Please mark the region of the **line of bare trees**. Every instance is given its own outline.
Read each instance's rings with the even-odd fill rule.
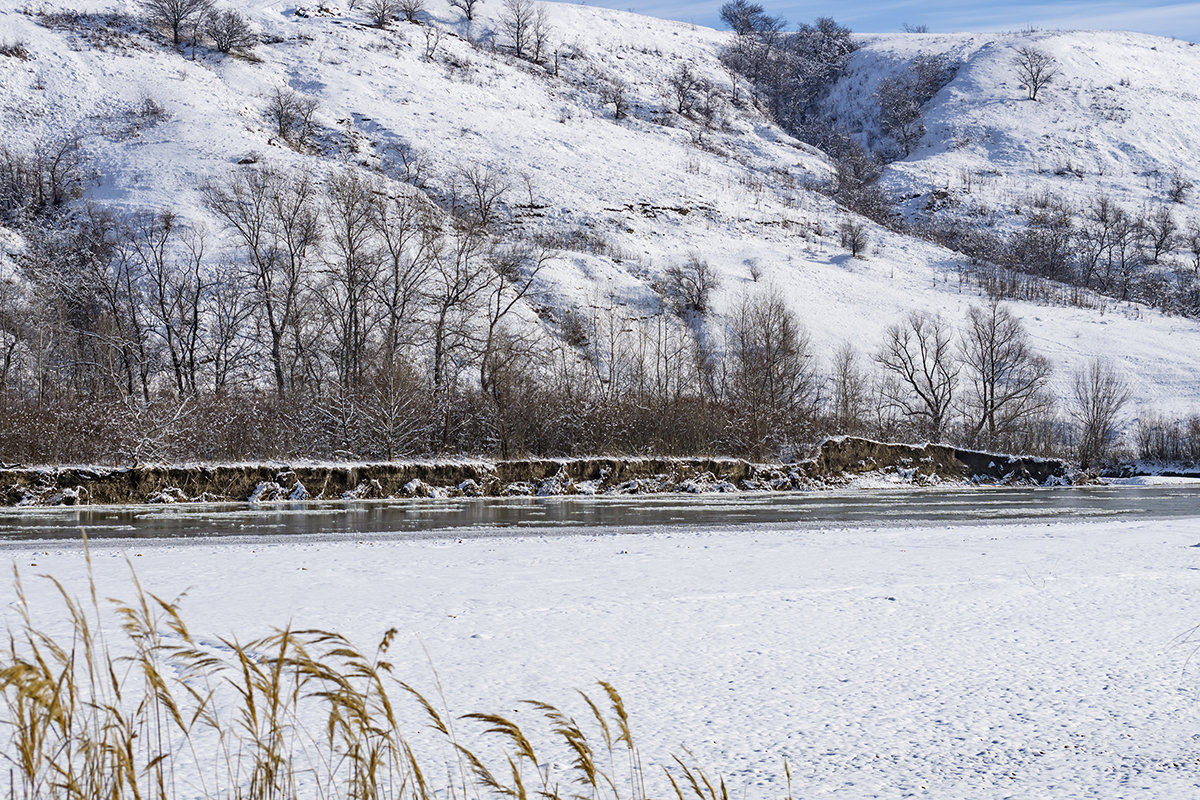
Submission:
[[[543,239],[530,239],[508,222],[506,182],[494,169],[465,166],[437,187],[385,182],[349,168],[319,179],[258,166],[243,168],[203,187],[203,200],[221,227],[211,231],[168,210],[118,215],[75,202],[86,170],[74,149],[45,146],[35,153],[0,153],[0,212],[26,239],[12,275],[0,275],[0,461],[106,461],[296,457],[380,458],[462,452],[502,456],[611,452],[671,454],[732,453],[759,459],[796,457],[825,434],[854,433],[884,438],[930,438],[989,448],[1049,453],[1077,452],[1088,463],[1104,458],[1114,444],[1127,394],[1117,376],[1099,366],[1076,381],[1072,400],[1058,403],[1049,392],[1050,367],[1033,349],[1019,320],[999,304],[974,309],[959,323],[915,313],[889,327],[877,349],[817,353],[797,315],[769,287],[741,299],[723,316],[712,308],[717,275],[698,254],[662,271],[655,305],[626,305],[605,297],[567,311],[541,292],[539,277],[557,252]]]
[[[694,258],[668,275],[661,304],[641,310],[602,298],[543,325],[531,317],[539,273],[554,253],[538,244],[504,242],[470,220],[443,217],[417,193],[389,194],[352,171],[322,181],[251,168],[204,190],[209,206],[225,225],[218,235],[164,212],[117,217],[92,210],[53,225],[27,227],[30,249],[20,259],[20,279],[0,282],[0,461],[297,457],[375,458],[465,452],[504,456],[593,452],[732,453],[759,459],[800,457],[807,446],[828,433],[855,433],[886,438],[929,438],[1003,449],[1062,453],[1074,448],[1089,463],[1105,457],[1116,440],[1127,393],[1116,375],[1099,365],[1080,375],[1067,419],[1049,393],[1049,365],[1033,351],[1021,323],[1000,304],[972,309],[960,327],[932,315],[912,314],[889,328],[878,350],[817,354],[798,316],[770,289],[744,298],[720,319],[708,309],[713,280],[705,262]]]
[[[951,218],[930,218],[919,224],[917,232],[985,264],[1062,285],[1078,287],[1115,300],[1141,302],[1165,312],[1193,317],[1200,315],[1200,218],[1188,219],[1179,216],[1177,203],[1161,203],[1130,210],[1102,194],[1081,208],[1075,208],[1062,199],[1047,194],[1034,198],[1024,212],[1026,227],[1012,234],[1003,234]],[[1191,191],[1188,184],[1180,193]]]

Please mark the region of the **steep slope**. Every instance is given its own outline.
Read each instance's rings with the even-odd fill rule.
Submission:
[[[388,31],[368,27],[363,12],[237,0],[266,39],[252,60],[173,50],[150,35],[131,2],[119,9],[129,17],[99,34],[95,18],[44,16],[54,6],[0,10],[0,31],[26,45],[30,59],[0,57],[0,144],[14,149],[77,130],[98,171],[92,197],[121,209],[170,208],[219,228],[202,203],[201,184],[226,179],[241,161],[267,163],[320,176],[349,163],[388,170],[397,146],[413,147],[427,159],[432,183],[446,184],[457,171],[480,165],[509,186],[504,201],[518,231],[555,235],[564,245],[540,277],[536,304],[554,332],[567,308],[594,309],[611,302],[633,317],[658,300],[654,288],[666,268],[698,255],[712,266],[720,281],[714,305],[718,313],[770,285],[782,293],[805,323],[823,363],[843,341],[872,352],[886,327],[913,308],[960,318],[980,294],[959,279],[959,254],[868,224],[868,257],[856,260],[838,245],[837,228],[848,214],[809,186],[828,179],[833,169],[823,154],[787,136],[744,101],[730,101],[734,89],[716,57],[727,33],[607,10],[556,4],[549,6],[554,56],[538,67],[496,51],[499,3],[488,3],[473,24],[440,0],[431,1],[425,24],[394,23]],[[928,110],[928,133],[912,156],[887,168],[883,186],[908,197],[948,186],[983,202],[996,205],[1031,191],[1072,191],[1081,199],[1101,189],[1137,203],[1159,191],[1147,170],[1166,176],[1198,149],[1200,104],[1174,81],[1200,72],[1194,49],[1166,40],[1122,34],[1060,34],[1039,41],[1064,61],[1064,75],[1039,103],[1023,101],[1009,65],[1013,36],[877,37],[856,55],[844,87],[857,85],[858,102],[895,59],[928,49],[957,52],[966,63]],[[1095,356],[1110,357],[1130,379],[1138,406],[1183,415],[1200,403],[1195,373],[1200,324],[1126,304],[1109,304],[1100,311],[1015,304],[1040,350],[1055,362],[1059,392],[1065,393],[1072,370]],[[264,113],[271,92],[284,86],[318,101],[312,144],[298,150],[276,138]],[[715,100],[712,126],[671,113],[668,78],[683,64],[723,90]],[[629,90],[630,115],[618,121],[602,90],[616,80]],[[1056,177],[1052,168],[1066,159],[1086,166],[1084,179]],[[70,3],[96,14],[113,11],[99,4]],[[1105,85],[1128,75],[1130,87]]]
[[[963,63],[952,82],[934,98],[926,112],[926,134],[911,156],[891,165],[884,177],[888,190],[903,196],[942,188],[998,208],[1047,191],[1081,204],[1102,193],[1129,207],[1170,201],[1171,180],[1177,173],[1188,183],[1200,178],[1190,156],[1200,150],[1200,98],[1193,89],[1200,80],[1200,50],[1195,43],[1131,33],[1072,31],[1025,34],[955,35],[901,35],[868,37],[850,72],[883,75],[880,63],[903,61],[921,53],[943,53]],[[1035,101],[1029,100],[1013,62],[1020,47],[1035,47],[1053,57],[1057,73]],[[1196,192],[1189,192],[1178,212],[1196,214]]]

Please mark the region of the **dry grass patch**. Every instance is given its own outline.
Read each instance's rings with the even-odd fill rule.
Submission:
[[[724,780],[707,774],[687,751],[655,767],[644,765],[622,696],[612,684],[601,681],[593,694],[578,692],[582,723],[562,707],[534,700],[522,703],[532,718],[522,724],[496,713],[450,714],[435,676],[435,692],[424,692],[394,676],[387,655],[398,633],[390,629],[373,649],[362,650],[335,631],[285,628],[250,642],[195,636],[182,616],[178,598],[169,600],[143,590],[134,574],[135,601],[100,603],[88,554],[88,596],[81,601],[52,577],[69,622],[66,635],[53,636],[38,625],[15,567],[18,621],[9,627],[7,648],[0,655],[0,739],[9,767],[10,800],[175,800],[179,798],[230,798],[234,800],[410,800],[508,798],[515,800],[648,800],[646,775],[663,769],[676,800],[729,800]]]

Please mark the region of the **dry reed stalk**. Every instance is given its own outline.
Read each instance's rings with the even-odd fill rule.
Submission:
[[[531,733],[506,716],[478,711],[458,717],[481,725],[477,736],[496,745],[479,752],[457,737],[450,712],[440,709],[412,685],[394,678],[386,656],[398,633],[389,629],[373,651],[362,651],[337,632],[284,628],[245,644],[232,639],[217,639],[224,653],[195,639],[180,612],[180,598],[169,601],[145,591],[130,566],[135,592],[132,604],[111,600],[121,637],[109,644],[86,542],[90,604],[79,603],[62,584],[51,578],[71,624],[69,640],[58,640],[36,627],[19,573],[14,568],[17,620],[0,655],[0,724],[8,735],[2,753],[11,762],[9,800],[165,800],[187,795],[216,800],[477,800],[494,797],[513,800],[647,800],[646,776],[622,697],[610,683],[599,682],[609,708],[578,692],[595,725],[591,737],[569,713],[544,701],[525,701],[546,725]],[[447,751],[443,764],[431,774],[402,733],[401,714],[388,690],[399,687]],[[677,800],[729,800],[725,780],[710,778],[687,750],[688,763],[677,756],[664,772]],[[565,766],[539,761],[535,740],[567,755]],[[434,680],[441,707],[447,706],[435,671]],[[791,800],[791,772],[786,760],[787,800]],[[429,776],[446,767],[445,780],[431,781]],[[537,774],[536,783],[526,782],[527,769]]]

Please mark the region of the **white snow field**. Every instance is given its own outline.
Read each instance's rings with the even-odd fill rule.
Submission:
[[[39,23],[37,12],[70,9],[139,13],[134,1],[51,0],[0,8],[0,39],[23,42],[31,58],[0,58],[0,145],[19,148],[67,132],[79,132],[100,173],[91,193],[101,202],[124,209],[174,209],[219,229],[203,206],[200,185],[227,177],[245,157],[319,176],[347,165],[378,166],[381,149],[403,140],[427,154],[435,181],[475,163],[492,169],[510,184],[509,204],[542,207],[516,216],[521,230],[602,239],[608,249],[562,250],[540,277],[536,302],[541,310],[594,309],[615,302],[633,316],[656,296],[650,287],[666,268],[695,255],[708,261],[722,280],[714,308],[726,311],[745,295],[776,287],[799,314],[825,360],[846,340],[868,353],[878,347],[884,328],[912,309],[930,310],[957,320],[981,297],[958,281],[959,255],[870,224],[867,259],[854,259],[838,245],[837,229],[847,213],[807,186],[832,174],[825,155],[787,136],[751,105],[724,102],[712,131],[664,112],[667,75],[685,63],[730,95],[733,87],[716,55],[731,33],[604,9],[555,3],[548,6],[559,74],[467,41],[488,41],[502,9],[498,0],[486,0],[473,24],[443,0],[429,0],[425,24],[394,23],[388,31],[370,28],[362,9],[299,14],[293,2],[234,0],[266,38],[253,60],[174,50],[148,35],[144,25],[107,39]],[[910,158],[888,167],[882,183],[890,192],[920,195],[946,188],[963,204],[980,203],[1003,213],[1016,199],[1047,190],[1083,204],[1104,191],[1132,208],[1161,197],[1165,180],[1176,171],[1193,180],[1200,139],[1200,48],[1167,39],[1123,33],[1058,33],[865,36],[842,89],[855,85],[861,100],[903,58],[922,52],[955,53],[965,65],[927,108],[927,134]],[[1111,358],[1134,390],[1131,411],[1183,416],[1200,407],[1200,324],[1137,306],[1108,302],[1102,311],[1015,304],[1038,349],[1054,363],[1059,394],[1067,395],[1073,370],[1096,356]],[[276,140],[264,114],[268,95],[282,85],[318,100],[316,148],[304,154]],[[1012,53],[1025,42],[1044,48],[1058,59],[1063,72],[1038,102],[1026,101],[1011,66]],[[619,122],[599,91],[611,78],[626,83],[632,114]],[[1181,225],[1200,214],[1196,191],[1173,209]],[[149,99],[166,114],[149,120],[138,113]],[[1083,178],[1054,174],[1067,165],[1082,169]]]
[[[731,798],[785,797],[782,761],[788,759],[796,798],[1185,798],[1200,792],[1200,678],[1194,597],[1200,585],[1200,517],[1177,521],[1099,521],[991,526],[825,529],[754,528],[651,529],[432,540],[393,538],[94,543],[92,552],[100,597],[132,597],[127,558],[147,590],[167,597],[186,591],[183,614],[195,635],[251,638],[287,624],[335,629],[368,649],[393,625],[401,632],[389,655],[399,676],[431,692],[435,666],[451,710],[500,712],[525,725],[534,713],[518,702],[532,696],[587,714],[573,690],[606,678],[623,693],[646,764],[664,765],[686,746],[706,768],[724,773]],[[7,547],[25,582],[36,622],[55,635],[67,633],[65,616],[45,573],[86,594],[85,566],[81,546],[29,542]],[[3,589],[5,619],[14,622],[12,589]]]

